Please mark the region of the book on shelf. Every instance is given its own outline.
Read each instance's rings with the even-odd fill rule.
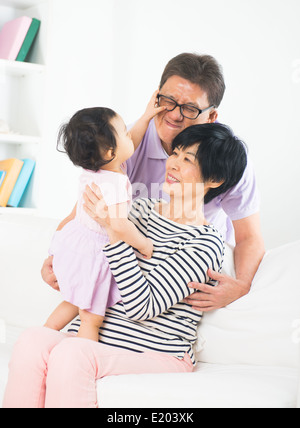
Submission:
[[[4,180],[6,173],[6,171],[0,171],[0,188]]]
[[[40,26],[40,21],[34,18],[32,18],[25,16],[20,17],[4,24],[0,33],[0,59],[23,61],[25,60],[34,41]]]
[[[37,19],[33,18],[32,17],[32,22],[28,31],[25,38],[18,55],[16,59],[16,61],[25,61],[36,37],[40,26],[41,21]]]
[[[35,166],[35,161],[31,159],[22,159],[23,163],[23,165],[20,173],[18,177],[7,204],[8,207],[17,207],[19,206],[25,191],[27,187],[33,173]]]
[[[24,162],[15,158],[11,158],[13,159],[8,159],[0,161],[0,170],[6,172],[5,177],[0,189],[0,207],[6,207],[11,194],[16,183]]]
[[[26,16],[21,17],[5,23],[0,33],[0,58],[10,60],[16,60],[17,57],[27,33],[29,29],[32,22],[32,19]]]

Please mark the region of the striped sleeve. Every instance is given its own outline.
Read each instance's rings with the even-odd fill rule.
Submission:
[[[219,270],[221,266],[223,253],[221,245],[213,234],[209,239],[206,235],[205,242],[200,237],[194,238],[188,241],[176,252],[168,257],[152,269],[147,276],[144,276],[139,265],[135,254],[132,248],[123,242],[119,242],[113,245],[108,246],[103,249],[109,262],[110,268],[118,285],[127,317],[131,319],[140,321],[155,318],[184,299],[195,291],[187,286],[191,282],[209,283],[207,272],[209,268]]]

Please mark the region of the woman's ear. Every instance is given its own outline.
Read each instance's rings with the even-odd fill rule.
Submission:
[[[209,182],[205,183],[205,186],[208,192],[209,189],[214,189],[220,187],[223,183],[224,185],[224,180],[223,180],[219,182],[211,181],[207,181]]]

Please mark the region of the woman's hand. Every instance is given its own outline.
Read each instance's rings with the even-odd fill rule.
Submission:
[[[85,192],[83,196],[85,203],[83,207],[87,214],[103,227],[110,227],[110,219],[108,213],[108,208],[105,202],[100,189],[94,182],[91,186],[92,187],[86,186]]]
[[[111,224],[108,207],[107,207],[100,189],[95,183],[91,183],[91,187],[87,186],[83,195],[85,203],[83,207],[87,214],[103,227],[105,227],[111,244],[118,242],[120,238],[117,232],[112,229]]]
[[[42,279],[55,290],[58,291],[60,290],[59,287],[56,277],[53,271],[53,256],[49,256],[44,262],[44,263],[41,270]]]

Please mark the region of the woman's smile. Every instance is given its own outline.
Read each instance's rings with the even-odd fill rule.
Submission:
[[[169,184],[177,183],[181,181],[179,180],[171,174],[169,172],[167,175],[166,182]]]

